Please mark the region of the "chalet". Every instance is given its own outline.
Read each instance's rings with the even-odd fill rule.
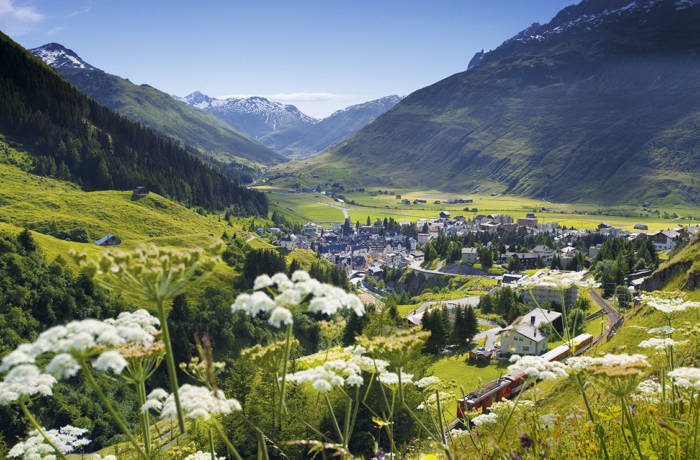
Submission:
[[[449,219],[451,215],[450,212],[446,211],[440,211],[439,216],[440,218],[445,219]]]
[[[409,205],[411,204],[410,200],[406,199],[402,199],[401,202],[404,205]]]
[[[133,190],[132,194],[131,199],[135,201],[148,195],[149,191],[147,187],[142,186],[138,186]]]
[[[648,226],[645,224],[635,224],[633,228],[636,230],[648,230]]]
[[[538,222],[538,221],[536,217],[526,217],[524,218],[518,218],[517,221],[517,225],[521,227],[536,227]]]
[[[278,240],[277,245],[284,249],[291,251],[292,250],[296,247],[296,245],[298,238],[296,235],[290,235],[282,238]]]
[[[650,235],[649,238],[657,251],[669,250],[676,246],[676,241],[679,235],[678,232],[670,230],[671,231],[661,231],[657,233]]]
[[[93,242],[97,245],[100,246],[118,245],[122,243],[121,242],[120,238],[112,234],[108,234],[103,237]]]
[[[545,325],[554,324],[561,319],[562,314],[558,312],[536,308],[519,318],[501,332],[501,349],[503,353],[525,355],[539,355],[547,351],[548,337],[541,329]]]
[[[472,265],[478,261],[478,252],[476,248],[472,247],[466,247],[461,249],[461,259],[463,263],[471,264]]]

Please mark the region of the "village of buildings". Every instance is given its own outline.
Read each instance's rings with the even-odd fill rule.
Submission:
[[[504,266],[509,259],[519,259],[519,271],[495,275],[476,269],[467,272],[473,276],[487,276],[498,279],[499,285],[509,285],[521,293],[523,303],[533,309],[504,328],[496,327],[490,333],[498,336],[500,344],[496,344],[496,337],[487,337],[486,346],[478,349],[481,354],[490,356],[500,349],[519,354],[541,354],[547,350],[548,336],[540,332],[546,324],[552,325],[563,318],[560,312],[541,309],[540,305],[555,303],[570,306],[576,302],[581,286],[592,285],[593,281],[586,270],[576,272],[544,269],[533,273],[531,269],[550,266],[556,256],[564,269],[582,250],[577,240],[588,237],[587,242],[618,236],[627,239],[648,238],[658,252],[671,250],[684,238],[688,238],[700,231],[700,226],[680,228],[649,233],[645,225],[636,225],[632,232],[601,223],[596,230],[567,229],[554,222],[540,223],[535,213],[516,218],[506,214],[477,215],[472,219],[452,215],[445,210],[433,218],[419,219],[416,223],[417,234],[410,236],[399,230],[388,231],[380,220],[370,225],[352,224],[349,218],[328,228],[310,222],[305,224],[300,234],[284,234],[280,228],[259,228],[258,233],[270,232],[276,245],[285,250],[302,249],[312,250],[332,263],[344,268],[349,278],[362,288],[380,294],[373,283],[364,282],[370,278],[379,279],[386,269],[411,269],[421,272],[426,276],[449,276],[455,273],[423,268],[424,255],[422,248],[441,234],[461,236],[470,233],[482,236],[481,242],[500,232],[513,230],[530,234],[548,233],[559,249],[537,244],[527,250],[511,251],[508,246],[493,261]],[[462,247],[459,265],[467,268],[479,264],[479,252],[476,247]],[[652,270],[644,270],[628,275],[625,280],[631,293]],[[600,242],[583,248],[583,256],[588,262],[595,259],[601,247]],[[422,313],[417,311],[406,319],[420,325]],[[398,222],[401,227],[412,225],[408,222]]]

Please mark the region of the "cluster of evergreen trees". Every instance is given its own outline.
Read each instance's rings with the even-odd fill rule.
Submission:
[[[491,313],[495,313],[501,316],[504,325],[509,324],[518,317],[525,313],[527,309],[521,300],[517,292],[509,287],[505,286],[490,293],[483,296],[480,300],[479,307],[482,312],[487,314]]]
[[[452,344],[459,346],[463,346],[477,334],[478,330],[478,322],[474,309],[470,306],[464,307],[458,306],[454,308],[445,307],[433,309],[425,312],[422,321],[422,328],[432,333],[426,344],[426,351],[430,353],[438,353],[446,346]],[[454,314],[454,318],[450,317]]]
[[[647,238],[637,238],[631,241],[625,238],[619,237],[607,240],[602,244],[599,252],[593,262],[592,271],[597,281],[601,283],[606,295],[612,295],[617,286],[624,286],[626,275],[642,269],[656,269],[659,263],[658,255],[652,242]]]
[[[267,201],[264,195],[235,184],[220,171],[216,171],[195,157],[196,153],[188,150],[140,125],[131,122],[83,95],[52,70],[5,35],[0,34],[0,132],[19,142],[34,156],[35,173],[74,181],[88,189],[127,189],[142,186],[189,205],[198,205],[213,209],[222,209],[231,206],[253,214],[267,214]]]

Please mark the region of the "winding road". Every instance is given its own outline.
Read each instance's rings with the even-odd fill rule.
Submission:
[[[327,203],[317,202],[319,204],[325,205],[339,210],[343,213],[344,219],[348,219],[349,217],[349,208],[342,207],[340,206]]]

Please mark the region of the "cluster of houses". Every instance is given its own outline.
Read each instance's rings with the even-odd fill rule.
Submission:
[[[275,244],[290,251],[296,248],[314,250],[333,263],[345,267],[348,273],[359,270],[369,270],[380,271],[382,266],[393,268],[403,268],[422,260],[423,254],[420,250],[425,244],[442,234],[448,235],[463,235],[469,233],[493,233],[500,229],[513,230],[524,227],[531,234],[544,233],[552,235],[554,240],[561,243],[563,247],[557,251],[547,246],[539,245],[527,251],[506,249],[504,253],[499,254],[498,263],[505,263],[513,257],[519,260],[521,269],[537,268],[550,265],[556,255],[564,268],[577,257],[579,251],[575,246],[576,239],[592,234],[591,230],[564,229],[556,222],[539,223],[536,215],[532,214],[517,218],[506,214],[477,215],[469,220],[462,216],[451,216],[450,212],[443,211],[436,217],[419,219],[416,223],[418,233],[415,238],[404,235],[397,231],[389,232],[378,222],[373,225],[353,226],[347,218],[344,224],[337,223],[328,228],[312,223],[305,224],[300,234],[283,235],[279,229],[268,229],[280,235]],[[649,237],[658,251],[673,249],[681,238],[686,238],[699,231],[700,227],[682,227],[678,229],[655,232],[626,231],[606,224],[600,224],[595,232],[603,235],[628,238]],[[461,254],[461,263],[473,265],[479,261],[478,249],[471,247],[464,247]],[[600,249],[600,244],[590,247],[584,255],[593,260]],[[468,203],[469,199],[458,199]],[[410,222],[400,222],[402,226]]]
[[[276,243],[280,247],[290,251],[296,248],[314,250],[323,257],[335,264],[345,268],[347,272],[372,269],[376,272],[383,266],[394,268],[403,268],[417,261],[422,261],[422,252],[418,251],[419,243],[417,239],[403,235],[398,232],[387,232],[381,224],[359,226],[351,225],[347,219],[345,224],[334,224],[330,229],[311,223],[304,224],[302,234],[282,236]]]

